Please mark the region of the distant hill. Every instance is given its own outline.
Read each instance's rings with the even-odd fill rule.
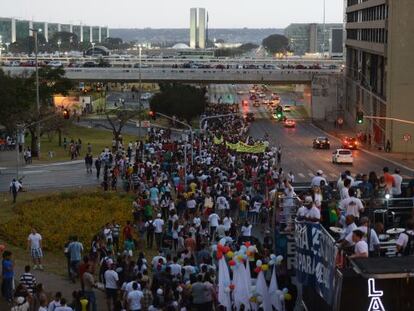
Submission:
[[[189,29],[154,29],[150,28],[138,29],[117,29],[110,29],[110,37],[118,37],[128,42],[133,41],[157,43],[158,44],[169,45],[180,42],[188,44],[189,40]],[[264,38],[272,34],[283,34],[284,29],[271,28],[257,29],[242,28],[234,29],[217,29],[208,29],[208,36],[209,40],[217,39],[221,39],[227,42],[248,43],[248,42],[260,44]]]

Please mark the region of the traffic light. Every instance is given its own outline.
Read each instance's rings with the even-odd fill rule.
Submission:
[[[156,112],[151,110],[149,111],[149,115],[152,120],[156,120]]]
[[[363,124],[364,120],[364,115],[363,111],[357,111],[357,124]]]
[[[70,113],[68,109],[63,109],[63,115],[64,119],[69,119],[70,117]]]
[[[282,106],[278,105],[280,106],[277,106],[276,111],[276,115],[277,119],[281,120],[283,117],[283,110]]]

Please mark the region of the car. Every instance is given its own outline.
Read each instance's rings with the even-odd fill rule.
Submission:
[[[358,144],[359,144],[357,139],[353,137],[345,137],[342,141],[342,148],[347,149],[358,149]]]
[[[244,95],[246,92],[242,90],[239,90],[235,93],[238,95]]]
[[[332,163],[337,164],[342,164],[340,163],[349,164],[353,165],[353,155],[351,150],[349,149],[336,149],[332,154]]]
[[[97,64],[95,62],[91,61],[86,61],[88,62],[83,63],[82,67],[89,68],[97,67]]]
[[[258,100],[256,100],[253,102],[253,106],[256,107],[260,107],[260,101]]]
[[[57,68],[62,67],[63,67],[63,65],[61,61],[53,60],[54,61],[50,61],[47,65],[49,67]]]
[[[256,100],[257,98],[257,96],[253,94],[251,95],[250,95],[249,99],[252,100]]]
[[[292,109],[290,105],[284,105],[282,106],[283,112],[291,112]]]
[[[269,99],[265,99],[264,101],[263,99],[263,104],[265,105],[269,105],[270,104],[270,100]]]
[[[318,149],[330,149],[330,142],[328,138],[326,137],[318,137],[313,140],[313,148]]]
[[[249,112],[249,113],[246,114],[245,118],[246,122],[253,122],[255,120],[254,113]]]
[[[265,98],[266,96],[266,94],[264,93],[259,93],[259,98]]]
[[[296,122],[294,120],[290,119],[286,119],[284,122],[284,127],[289,128],[295,128],[296,126]]]

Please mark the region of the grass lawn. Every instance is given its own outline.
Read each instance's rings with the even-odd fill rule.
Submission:
[[[106,146],[111,147],[112,143],[112,133],[108,130],[102,129],[88,128],[76,125],[76,123],[72,123],[67,129],[66,132],[62,134],[62,147],[58,147],[58,134],[55,134],[49,139],[48,135],[44,135],[41,139],[41,159],[39,160],[33,158],[33,163],[39,162],[49,162],[66,161],[70,160],[70,156],[68,150],[64,150],[63,145],[63,138],[66,137],[69,146],[70,139],[76,140],[80,138],[82,142],[81,158],[82,160],[86,152],[86,147],[89,141],[92,146],[92,151],[93,155],[96,155],[102,151]],[[138,138],[132,135],[123,134],[124,142],[134,141]],[[48,153],[52,150],[54,154],[53,158],[49,158]],[[25,145],[30,147],[30,137],[28,137]]]

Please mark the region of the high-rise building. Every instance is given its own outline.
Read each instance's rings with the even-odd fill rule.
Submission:
[[[191,8],[190,11],[190,48],[197,48],[197,8]]]
[[[78,36],[78,41],[97,42],[103,42],[109,35],[108,27],[94,27],[78,25],[54,23],[33,21],[24,20],[20,20],[13,18],[0,18],[0,36],[2,36],[2,42],[7,43],[13,43],[32,35],[32,31],[28,30],[31,28],[36,29],[40,29],[47,42],[53,37],[55,33],[64,31],[74,33]]]
[[[330,34],[330,38],[329,53],[331,57],[343,57],[343,32],[344,34],[343,28],[332,28]]]
[[[198,20],[198,48],[203,49],[207,48],[206,47],[206,27],[207,21],[206,10],[203,8],[199,8],[198,15],[199,19]]]
[[[190,48],[196,48],[205,49],[207,40],[208,15],[207,11],[203,8],[191,8],[190,11]]]
[[[329,42],[330,37],[329,34],[332,28],[342,28],[343,25],[339,23],[328,24],[322,25],[324,24],[308,23],[293,23],[288,26],[284,31],[284,35],[289,39],[289,43],[291,48],[296,55],[303,55],[307,53],[318,53],[327,52],[330,45]]]
[[[370,138],[373,145],[383,147],[389,143],[394,152],[414,151],[414,142],[404,140],[404,135],[414,133],[413,125],[396,121],[395,119],[409,120],[414,121],[414,107],[412,103],[414,84],[414,66],[412,61],[414,48],[414,19],[414,0],[365,0],[347,0],[345,4],[346,24],[346,105],[345,109],[350,122],[355,122],[357,111],[363,111],[366,116],[391,118],[395,120],[372,119],[368,117],[362,125],[358,125],[361,131],[365,131]]]

